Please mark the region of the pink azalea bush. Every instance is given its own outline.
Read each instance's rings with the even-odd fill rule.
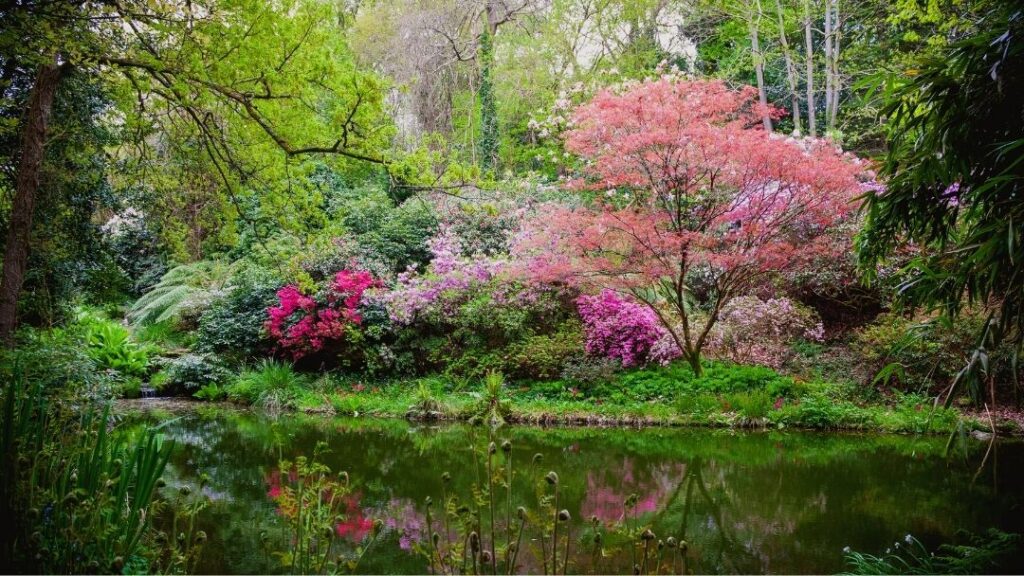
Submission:
[[[645,306],[624,298],[614,291],[605,289],[597,295],[582,295],[576,301],[578,310],[583,321],[585,336],[585,348],[588,354],[619,360],[624,367],[638,366],[650,361],[666,363],[679,355],[679,351],[653,311]]]
[[[462,250],[461,240],[449,226],[444,226],[438,234],[427,243],[433,259],[422,275],[414,266],[399,275],[395,287],[376,296],[377,300],[386,307],[392,321],[403,326],[411,324],[419,317],[428,313],[439,311],[450,315],[456,312],[455,307],[462,300],[460,296],[491,281],[504,268],[504,262],[498,259],[482,256],[467,258],[461,256]]]
[[[289,284],[277,291],[278,305],[267,309],[268,318],[265,327],[269,335],[274,339],[279,350],[297,360],[307,355],[321,350],[328,342],[342,340],[348,327],[361,325],[362,319],[358,309],[366,290],[380,284],[369,272],[362,270],[342,270],[336,274],[320,300],[302,293],[297,286]]]
[[[790,356],[792,343],[799,339],[821,342],[824,337],[824,328],[814,312],[785,297],[773,298],[763,300],[754,296],[741,296],[731,300],[723,307],[721,318],[712,331],[708,346],[711,355],[737,363],[761,365],[777,369],[781,367]]]

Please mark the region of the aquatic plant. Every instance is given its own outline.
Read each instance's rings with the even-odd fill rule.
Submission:
[[[441,504],[437,508],[431,496],[424,501],[428,537],[416,547],[428,561],[430,571],[435,574],[514,574],[528,571],[523,559],[539,559],[541,573],[555,575],[588,569],[593,573],[615,571],[615,566],[600,566],[604,560],[622,557],[628,547],[634,574],[662,574],[685,573],[687,544],[674,536],[662,541],[657,539],[650,526],[640,523],[636,511],[637,496],[632,495],[622,503],[623,518],[627,518],[631,509],[633,522],[605,526],[595,517],[591,519],[590,527],[581,534],[573,534],[571,512],[559,506],[560,477],[555,471],[542,472],[542,454],[535,454],[525,472],[537,494],[538,507],[532,511],[521,505],[512,510],[514,501],[521,499],[512,492],[513,481],[516,477],[512,442],[490,440],[484,448],[473,447],[478,477],[465,498],[450,492],[451,474],[442,472]]]
[[[1022,536],[990,528],[984,535],[967,534],[968,544],[960,545],[944,544],[934,551],[929,551],[914,535],[908,534],[888,548],[883,555],[877,556],[852,550],[848,547],[844,549],[844,559],[849,569],[849,574],[976,574],[997,572],[1002,563],[1018,551]]]
[[[29,379],[16,364],[3,392],[0,420],[0,512],[8,521],[0,534],[0,556],[3,565],[39,573],[120,572],[127,563],[148,565],[146,540],[150,533],[158,484],[174,445],[153,428],[131,433],[116,429],[109,408],[80,393],[69,399],[60,398],[41,378]]]
[[[288,525],[290,547],[279,554],[282,566],[292,573],[315,574],[345,572],[356,573],[362,559],[381,534],[383,523],[380,519],[372,521],[369,542],[349,554],[337,549],[336,542],[341,532],[338,523],[347,513],[346,497],[350,494],[348,475],[344,471],[333,477],[330,468],[321,462],[320,458],[327,450],[326,442],[318,442],[310,459],[302,455],[293,461],[283,460],[279,464],[280,483],[270,494],[278,505],[278,512]]]

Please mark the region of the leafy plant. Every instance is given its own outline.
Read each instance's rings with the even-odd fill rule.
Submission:
[[[198,318],[199,314],[213,299],[215,294],[225,287],[237,265],[220,261],[200,261],[193,263],[176,266],[164,274],[160,281],[134,303],[129,310],[128,319],[138,326],[169,321],[182,321],[186,314]]]
[[[146,347],[140,346],[132,341],[128,330],[115,322],[87,315],[80,316],[80,321],[85,327],[85,337],[88,348],[88,353],[101,369],[111,369],[128,376],[142,376],[146,374],[149,363],[149,352]]]
[[[151,382],[162,394],[175,396],[182,395],[191,395],[206,385],[223,383],[230,377],[230,373],[216,357],[208,354],[189,353],[173,359],[167,362],[161,372],[154,376]]]
[[[1003,562],[1019,551],[1020,535],[990,529],[983,535],[968,534],[968,544],[960,545],[944,544],[932,553],[916,538],[907,533],[902,542],[896,542],[883,555],[878,556],[845,549],[844,558],[849,569],[848,574],[864,575],[871,574],[973,574],[996,573]]]
[[[230,399],[261,407],[270,411],[277,411],[293,405],[297,399],[309,385],[308,379],[296,372],[291,364],[270,360],[263,360],[257,367],[245,370],[225,388]]]

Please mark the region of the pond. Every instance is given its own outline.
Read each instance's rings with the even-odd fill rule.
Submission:
[[[426,544],[425,498],[458,495],[468,502],[487,457],[481,455],[490,441],[510,440],[513,471],[512,505],[537,510],[545,473],[555,470],[560,478],[559,507],[571,512],[573,572],[630,570],[629,553],[611,551],[593,567],[592,518],[605,530],[623,526],[624,502],[632,493],[637,497],[626,521],[650,525],[659,539],[673,536],[688,542],[686,571],[700,573],[833,573],[843,570],[843,547],[877,554],[910,533],[929,546],[962,539],[961,530],[981,532],[990,527],[1024,533],[1020,480],[1024,465],[1024,443],[997,442],[983,471],[977,473],[987,445],[973,439],[953,458],[944,458],[945,438],[789,432],[743,432],[697,429],[624,429],[503,427],[493,432],[461,425],[418,425],[395,420],[348,419],[291,415],[277,417],[216,409],[198,409],[176,414],[146,411],[145,419],[165,421],[164,430],[179,443],[166,476],[170,493],[186,483],[195,487],[201,474],[209,477],[203,492],[211,501],[196,519],[210,537],[196,568],[202,573],[284,572],[278,552],[287,549],[289,540],[275,498],[281,491],[279,460],[311,455],[319,441],[330,449],[321,458],[334,472],[347,471],[350,485],[336,529],[339,543],[355,548],[368,542],[376,519],[383,521],[380,536],[358,564],[359,573],[425,573],[430,569],[417,544]],[[522,570],[540,570],[534,533],[527,526],[523,541],[534,542],[533,554],[523,553]],[[505,505],[505,489],[497,487],[496,493]],[[540,465],[533,465],[534,454],[542,454]],[[444,471],[451,475],[450,485],[442,481]]]

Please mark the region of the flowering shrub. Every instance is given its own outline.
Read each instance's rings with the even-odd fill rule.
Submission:
[[[425,274],[418,274],[414,266],[399,275],[395,289],[379,295],[379,299],[387,308],[392,321],[401,325],[409,325],[420,315],[439,309],[448,315],[454,314],[456,306],[464,300],[463,296],[472,289],[488,282],[501,270],[503,264],[501,260],[485,257],[461,258],[461,241],[450,227],[443,227],[437,236],[427,242],[432,258]]]
[[[278,305],[267,309],[268,319],[266,323],[267,332],[276,342],[279,349],[297,360],[311,353],[320,351],[327,342],[343,339],[347,327],[360,325],[363,320],[358,308],[366,289],[378,285],[378,281],[367,271],[356,271],[342,270],[336,274],[321,300],[304,294],[294,285],[286,285],[277,292]]]
[[[643,364],[650,360],[666,363],[678,355],[678,350],[652,310],[645,306],[622,298],[616,292],[606,289],[596,296],[582,295],[576,301],[583,322],[586,337],[585,348],[589,354],[620,360],[623,366],[629,367]]]
[[[712,355],[738,363],[763,365],[774,368],[780,368],[790,355],[790,346],[794,340],[801,338],[820,342],[824,335],[822,326],[814,312],[784,297],[762,300],[754,296],[744,296],[732,299],[723,307],[719,321],[712,330],[708,346]]]

